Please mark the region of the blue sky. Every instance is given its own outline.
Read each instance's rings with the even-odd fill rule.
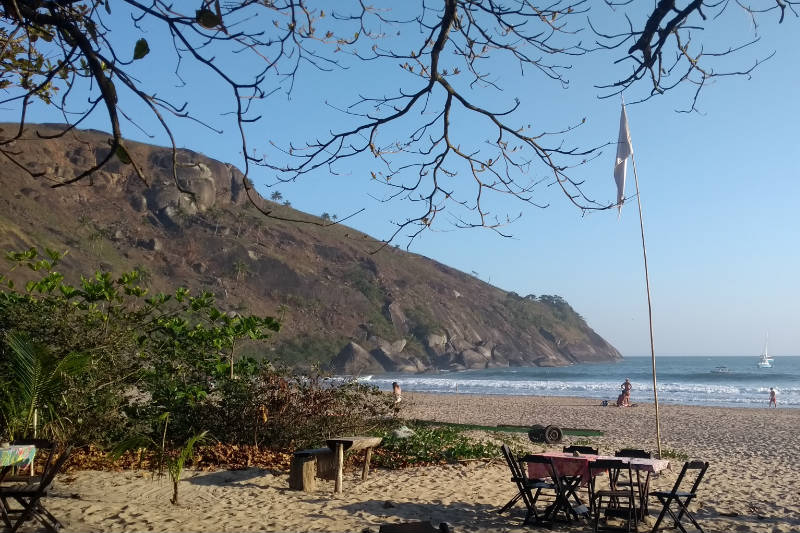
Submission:
[[[740,69],[775,49],[776,55],[757,69],[751,77],[720,78],[705,88],[698,103],[702,113],[675,113],[690,103],[690,87],[627,108],[640,181],[652,290],[657,355],[758,355],[768,329],[773,356],[800,354],[798,273],[799,269],[797,201],[800,196],[799,130],[800,102],[795,96],[800,85],[800,58],[796,53],[798,20],[791,16],[779,26],[773,13],[760,18],[762,40],[751,50],[742,51],[731,65]],[[491,206],[523,217],[505,230],[514,236],[506,239],[486,230],[455,230],[445,222],[422,234],[409,249],[479,277],[491,284],[521,294],[557,294],[563,296],[597,332],[628,356],[649,354],[647,311],[638,216],[633,197],[618,220],[615,210],[582,214],[553,186],[542,185],[536,198],[550,206],[542,210],[500,197]],[[611,63],[620,53],[577,58],[567,91],[535,74],[520,77],[513,65],[500,60],[491,69],[504,92],[479,95],[482,100],[504,106],[519,97],[519,119],[550,130],[587,119],[586,124],[568,138],[570,143],[586,147],[616,141],[619,116],[619,98],[599,99],[595,84],[616,80],[620,70]],[[343,117],[324,103],[347,106],[360,94],[385,95],[410,78],[394,65],[382,68],[345,59],[350,69],[325,75],[305,68],[291,96],[280,90],[258,105],[265,118],[248,129],[250,147],[275,157],[267,141],[308,140],[343,125]],[[326,212],[342,217],[361,208],[366,210],[347,223],[380,239],[389,235],[392,221],[414,210],[408,202],[380,203],[371,198],[384,192],[368,179],[372,162],[365,158],[351,161],[338,177],[320,171],[291,183],[275,185],[275,173],[254,167],[250,175],[265,197],[277,190],[297,208],[315,214]],[[225,112],[229,94],[201,69],[183,69],[190,92],[175,89],[174,62],[154,30],[148,36],[153,52],[136,66],[140,80],[154,85],[161,95],[179,94],[190,100],[191,108],[225,130],[220,136],[194,124],[171,120],[179,145],[242,166],[238,136]],[[613,169],[615,146],[578,171],[592,197],[605,203],[614,201]],[[733,6],[723,31],[707,34],[710,45],[745,40],[753,31],[747,17]],[[482,125],[467,118],[457,124],[465,140],[479,139]],[[37,105],[30,120],[61,121],[53,113]],[[164,136],[149,139],[128,125],[126,135],[137,140],[164,144]],[[611,25],[619,18],[601,11],[597,19]],[[87,126],[108,129],[100,113]],[[16,113],[0,108],[0,120],[14,120]],[[629,165],[627,195],[633,195],[633,173]],[[120,14],[114,18],[123,28],[129,24]],[[235,70],[242,59],[233,57],[228,64]],[[158,130],[145,121],[148,131]]]

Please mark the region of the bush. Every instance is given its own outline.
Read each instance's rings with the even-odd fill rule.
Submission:
[[[325,364],[331,361],[349,341],[343,337],[336,337],[332,338],[313,335],[299,335],[278,345],[271,355],[285,364],[294,365],[300,364],[309,365],[316,363]]]
[[[418,466],[456,462],[462,460],[472,459],[495,458],[499,456],[499,449],[497,445],[471,439],[456,428],[450,427],[436,427],[417,425],[411,427],[415,433],[412,437],[404,438],[396,438],[389,432],[377,433],[384,438],[382,444],[375,452],[373,460],[376,465],[394,469],[412,466]]]
[[[43,434],[82,444],[110,445],[134,434],[148,438],[169,450],[206,431],[222,443],[275,447],[313,446],[336,434],[376,431],[393,412],[392,398],[375,387],[352,381],[335,380],[313,371],[308,375],[296,375],[287,369],[274,367],[271,363],[236,354],[241,342],[261,342],[281,327],[278,321],[270,317],[232,315],[215,308],[212,294],[191,295],[182,287],[169,294],[150,295],[140,283],[138,271],[115,277],[100,271],[71,286],[53,268],[61,256],[48,250],[48,259],[38,260],[36,249],[7,256],[18,265],[27,265],[37,279],[27,280],[24,291],[17,291],[9,276],[0,276],[0,356],[0,432],[25,437],[19,433],[30,429],[30,412],[37,410]],[[19,352],[48,363],[41,368],[64,368],[79,355],[88,362],[78,374],[61,371],[51,379],[53,392],[32,403],[30,394],[15,380],[14,364]],[[12,345],[8,339],[25,339],[25,343]],[[159,422],[169,416],[169,425]]]

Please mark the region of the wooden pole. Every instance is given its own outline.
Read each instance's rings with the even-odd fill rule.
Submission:
[[[343,463],[344,447],[343,443],[339,442],[340,443],[336,443],[336,467],[335,490],[335,494],[342,494],[343,474]]]
[[[652,312],[651,295],[645,240],[641,202],[639,189],[638,176],[635,161],[635,156],[631,153],[631,157],[634,173],[637,201],[639,213],[642,244],[644,263],[648,308],[649,327],[653,385],[653,390],[655,410],[656,428],[656,434],[658,457],[661,458],[660,425],[658,397],[657,391],[656,364],[654,349],[654,342]]]
[[[372,452],[372,448],[370,447],[365,450],[365,460],[362,471],[362,481],[365,481],[367,478],[369,473],[369,469]]]

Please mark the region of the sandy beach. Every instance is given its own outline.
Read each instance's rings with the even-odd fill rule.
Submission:
[[[170,505],[171,486],[166,480],[154,480],[149,472],[110,472],[82,471],[61,475],[46,506],[63,522],[67,531],[278,531],[377,532],[380,524],[421,520],[449,523],[455,531],[526,531],[534,528],[522,526],[523,504],[501,516],[496,511],[516,493],[504,462],[476,461],[459,464],[392,471],[374,467],[367,482],[360,482],[360,471],[345,472],[344,494],[333,495],[333,482],[321,480],[315,493],[288,490],[288,473],[255,469],[209,472],[188,472],[181,485],[179,506]],[[706,532],[750,531],[787,533],[800,530],[800,456],[797,452],[800,409],[744,409],[661,405],[662,448],[697,459],[712,463],[693,507]],[[623,446],[655,450],[654,406],[642,402],[630,408],[602,407],[599,400],[572,398],[440,395],[405,392],[403,415],[407,418],[490,425],[556,424],[560,427],[602,429],[603,437],[566,437],[563,444],[548,447],[554,450],[581,438],[608,454]],[[653,488],[670,489],[683,461],[674,458],[669,470],[653,480]],[[524,434],[503,434],[534,452],[547,447],[529,442]],[[566,531],[591,531],[588,522],[556,527]],[[23,531],[36,530],[30,522]]]

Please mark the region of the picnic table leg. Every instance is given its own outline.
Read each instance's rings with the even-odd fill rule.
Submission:
[[[344,452],[342,443],[336,443],[336,470],[335,489],[335,493],[339,494],[342,492],[343,470],[343,454]]]
[[[366,481],[369,471],[369,467],[372,451],[372,447],[366,449],[365,454],[365,461],[363,466],[362,475],[362,481]]]

